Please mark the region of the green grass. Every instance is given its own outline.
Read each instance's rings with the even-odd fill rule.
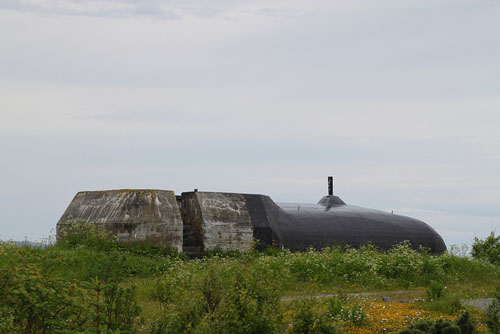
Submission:
[[[0,244],[0,298],[7,301],[0,308],[0,334],[5,327],[5,332],[14,333],[12,326],[26,333],[43,333],[28,329],[28,325],[16,308],[40,307],[32,303],[43,303],[43,295],[56,297],[59,292],[67,299],[69,310],[81,309],[88,313],[88,319],[79,325],[77,316],[69,315],[45,328],[44,334],[66,329],[66,333],[95,332],[97,288],[93,282],[101,282],[105,291],[108,284],[119,284],[122,288],[135,287],[135,294],[107,303],[100,299],[100,305],[104,308],[113,306],[126,317],[127,306],[116,306],[117,301],[127,304],[126,298],[135,298],[142,311],[140,316],[133,321],[134,332],[161,334],[176,326],[187,326],[187,333],[200,331],[217,332],[251,323],[255,323],[271,332],[285,332],[286,324],[275,325],[286,310],[286,303],[273,304],[267,312],[271,318],[267,319],[259,310],[285,296],[304,296],[321,293],[344,295],[351,292],[410,290],[422,296],[425,290],[432,291],[419,306],[425,309],[454,315],[462,310],[460,299],[493,297],[500,280],[500,270],[498,266],[482,261],[447,254],[433,255],[426,252],[412,250],[407,244],[402,244],[387,252],[381,252],[372,247],[357,249],[329,248],[298,253],[275,249],[262,252],[237,253],[213,252],[200,259],[188,259],[169,250],[149,245],[128,246],[93,236],[91,241],[80,242],[76,239],[43,248],[20,247],[4,242]],[[19,293],[30,282],[41,282],[36,292],[41,296],[39,301],[31,301],[20,298]],[[40,312],[53,305],[41,305]],[[55,290],[44,291],[46,285]],[[211,298],[217,298],[215,304],[211,304]],[[110,334],[113,329],[105,328]],[[323,328],[331,328],[326,323]],[[438,297],[431,301],[433,295]]]

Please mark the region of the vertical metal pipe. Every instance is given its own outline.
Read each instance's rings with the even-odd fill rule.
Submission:
[[[328,195],[331,196],[333,195],[333,176],[328,176]]]

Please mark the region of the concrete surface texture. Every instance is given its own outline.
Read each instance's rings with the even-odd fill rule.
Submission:
[[[63,229],[69,219],[84,219],[106,229],[122,241],[145,240],[158,244],[174,246],[180,252],[182,251],[183,237],[183,224],[180,211],[173,191],[163,190],[136,190],[122,189],[124,190],[88,191],[77,193],[57,224],[58,233]]]
[[[211,192],[190,192],[182,194],[181,200],[182,216],[184,221],[185,251],[192,253],[197,253],[207,250],[217,248],[225,250],[234,250],[245,251],[250,249],[254,238],[253,227],[250,215],[248,211],[246,202],[243,194]]]
[[[111,190],[105,191],[81,192],[77,194],[58,223],[58,230],[64,227],[68,219],[81,218],[104,227],[113,233],[120,240],[149,240],[161,245],[171,245],[182,251],[192,254],[200,254],[207,250],[216,249],[245,251],[251,249],[253,241],[259,249],[272,245],[296,251],[303,251],[311,247],[318,249],[335,245],[346,245],[357,247],[370,243],[382,249],[388,249],[400,242],[408,241],[413,248],[418,249],[421,245],[436,253],[445,251],[446,247],[440,235],[426,223],[412,218],[375,210],[348,205],[335,195],[324,196],[318,204],[276,203],[267,195],[212,192],[186,192],[176,197],[173,191],[157,190]]]

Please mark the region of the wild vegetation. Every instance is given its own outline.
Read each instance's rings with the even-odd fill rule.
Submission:
[[[59,242],[45,247],[20,246],[0,241],[0,333],[142,333],[147,334],[190,333],[463,333],[483,332],[500,333],[500,292],[495,292],[500,283],[500,268],[494,251],[487,250],[498,247],[499,239],[475,240],[471,258],[453,254],[433,255],[424,250],[416,251],[403,243],[384,253],[369,245],[361,249],[329,248],[298,253],[272,248],[244,253],[213,251],[202,258],[190,259],[170,249],[145,244],[125,245],[115,241],[108,235],[89,224],[78,222],[66,230]],[[462,299],[492,297],[496,295],[496,299],[485,314],[462,306]],[[382,293],[373,295],[353,294],[368,291]],[[321,293],[325,298],[312,298]]]

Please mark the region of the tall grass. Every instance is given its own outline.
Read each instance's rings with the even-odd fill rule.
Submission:
[[[77,230],[62,237],[57,244],[41,247],[18,246],[0,241],[0,333],[112,333],[119,330],[157,334],[174,332],[195,333],[283,333],[289,324],[296,324],[294,332],[307,328],[309,322],[329,333],[337,331],[334,322],[344,320],[329,319],[313,310],[295,310],[293,314],[300,318],[288,317],[280,298],[284,295],[304,294],[320,292],[395,290],[400,289],[425,288],[433,298],[443,304],[443,296],[450,295],[450,287],[454,287],[452,297],[457,300],[466,293],[476,292],[481,288],[492,292],[499,281],[500,267],[485,261],[461,257],[450,254],[434,255],[424,250],[415,251],[405,242],[384,253],[371,246],[355,249],[335,247],[294,253],[286,250],[273,249],[244,253],[215,251],[199,259],[188,259],[171,250],[151,245],[127,245],[119,243],[96,230]],[[154,312],[139,313],[141,304],[153,308]],[[310,305],[306,302],[296,305]]]

